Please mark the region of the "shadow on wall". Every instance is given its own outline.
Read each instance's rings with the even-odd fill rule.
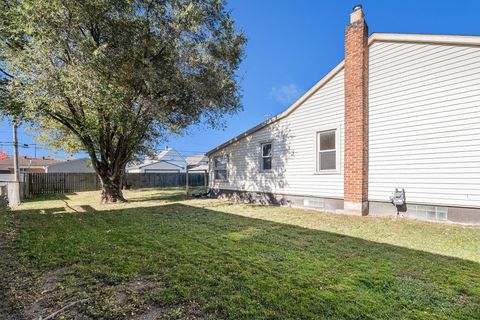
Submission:
[[[353,318],[415,318],[419,314],[434,318],[477,318],[480,307],[480,264],[473,262],[327,232],[246,217],[180,204],[169,204],[156,207],[89,212],[81,214],[60,213],[60,217],[34,210],[18,211],[16,217],[30,232],[22,245],[35,263],[28,266],[58,265],[71,266],[72,284],[85,283],[83,277],[94,277],[101,283],[114,276],[121,281],[127,281],[141,274],[160,276],[164,287],[146,296],[146,302],[154,306],[156,302],[149,297],[161,297],[168,293],[169,303],[194,300],[221,318],[308,318],[312,317]],[[95,303],[93,298],[76,311],[79,316]],[[104,287],[115,294],[115,288],[106,283],[86,290],[100,290]],[[67,300],[77,291],[71,290],[62,298]],[[63,208],[55,208],[51,212],[62,212]],[[110,303],[116,300],[101,296]],[[74,268],[83,271],[74,273]]]
[[[287,125],[280,121],[266,127],[252,135],[246,137],[222,150],[217,154],[229,156],[228,168],[228,182],[214,182],[215,189],[232,189],[252,192],[248,194],[236,194],[227,197],[231,199],[260,203],[278,203],[282,201],[281,199],[276,199],[274,194],[281,193],[289,187],[288,181],[286,175],[286,168],[290,160],[294,158],[294,152],[291,146],[291,141],[293,137]],[[272,143],[272,162],[271,169],[265,171],[262,167],[262,144]]]

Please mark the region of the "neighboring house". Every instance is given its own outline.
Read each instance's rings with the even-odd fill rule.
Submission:
[[[195,154],[197,155],[192,155],[187,157],[186,159],[187,165],[188,163],[189,172],[203,172],[208,171],[208,165],[209,161],[207,156],[204,154]]]
[[[25,156],[19,156],[19,167],[20,173],[45,173],[48,166],[57,163],[58,161],[47,157],[37,158],[33,158]],[[9,159],[0,160],[0,174],[14,174],[14,167],[13,158],[7,158]]]
[[[146,164],[142,164],[134,166],[127,167],[127,173],[172,173],[172,172],[176,173],[185,172],[185,167],[181,167],[175,164],[160,160],[161,161],[155,161],[151,163]]]
[[[129,173],[141,173],[166,172],[164,173],[173,172],[185,172],[186,170],[187,163],[183,157],[175,149],[167,147],[167,148],[158,154],[155,158],[151,159],[147,159],[141,164],[128,166],[126,170]]]
[[[285,111],[210,151],[210,186],[218,196],[252,199],[354,214],[395,215],[397,210],[390,202],[390,197],[396,187],[405,189],[407,205],[401,208],[402,214],[414,218],[472,223],[480,222],[480,36],[468,36],[374,33],[369,36],[361,6],[355,6],[345,33],[345,59]]]
[[[96,173],[92,166],[90,158],[82,158],[80,159],[74,159],[56,163],[48,166],[46,170],[47,173]]]

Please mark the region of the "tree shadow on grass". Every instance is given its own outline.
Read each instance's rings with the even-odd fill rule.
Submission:
[[[127,200],[132,203],[139,202],[157,201],[170,202],[174,202],[183,201],[188,199],[185,190],[181,189],[175,190],[167,190],[167,194],[164,189],[141,189],[144,191],[150,191],[154,194],[142,194],[139,196],[127,196]]]
[[[57,307],[81,293],[96,297],[64,312],[69,315],[116,317],[127,311],[139,315],[149,307],[180,306],[190,301],[198,303],[208,315],[224,318],[255,318],[298,319],[302,318],[359,319],[480,319],[480,264],[474,262],[322,231],[240,216],[176,203],[153,207],[102,211],[87,210],[81,214],[61,213],[54,216],[34,211],[17,211],[16,217],[26,232],[20,239],[24,253],[39,270],[46,271],[62,266],[68,266],[70,276],[57,300],[53,300]],[[133,279],[140,281],[161,281],[162,285],[120,303],[115,304],[115,286]]]
[[[76,195],[76,193],[70,193],[66,194],[62,193],[54,193],[52,194],[48,194],[34,195],[30,198],[29,199],[25,199],[22,201],[26,203],[35,202],[49,201],[56,200],[67,200],[71,198],[68,196]]]

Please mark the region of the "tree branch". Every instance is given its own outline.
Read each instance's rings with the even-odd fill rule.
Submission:
[[[16,78],[15,77],[9,73],[4,70],[5,69],[0,68],[0,72],[1,72],[7,76],[8,77],[12,79]]]

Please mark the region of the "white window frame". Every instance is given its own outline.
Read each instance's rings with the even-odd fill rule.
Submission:
[[[227,155],[218,155],[220,156],[215,156],[213,159],[213,177],[215,181],[227,181],[228,179],[228,170],[229,156]],[[216,164],[216,159],[219,158],[225,158],[226,160],[225,169],[217,169]],[[217,176],[216,172],[221,170],[226,172],[225,174],[225,178],[223,179],[217,178]]]
[[[262,141],[260,144],[260,160],[259,158],[260,164],[260,171],[263,172],[271,172],[273,168],[273,142],[271,141]],[[263,146],[270,144],[271,146],[271,153],[270,157],[264,157],[263,152]],[[265,158],[271,158],[271,167],[270,169],[266,169],[262,166],[264,165],[263,160]]]
[[[314,153],[315,151],[314,158],[315,163],[314,165],[315,171],[314,169],[314,174],[341,174],[341,151],[341,138],[340,133],[342,127],[339,126],[335,127],[328,127],[315,131],[314,143]],[[320,162],[319,155],[320,152],[330,152],[335,150],[335,169],[320,170],[319,166]],[[320,151],[320,133],[330,132],[331,131],[335,131],[335,149],[326,150]]]

